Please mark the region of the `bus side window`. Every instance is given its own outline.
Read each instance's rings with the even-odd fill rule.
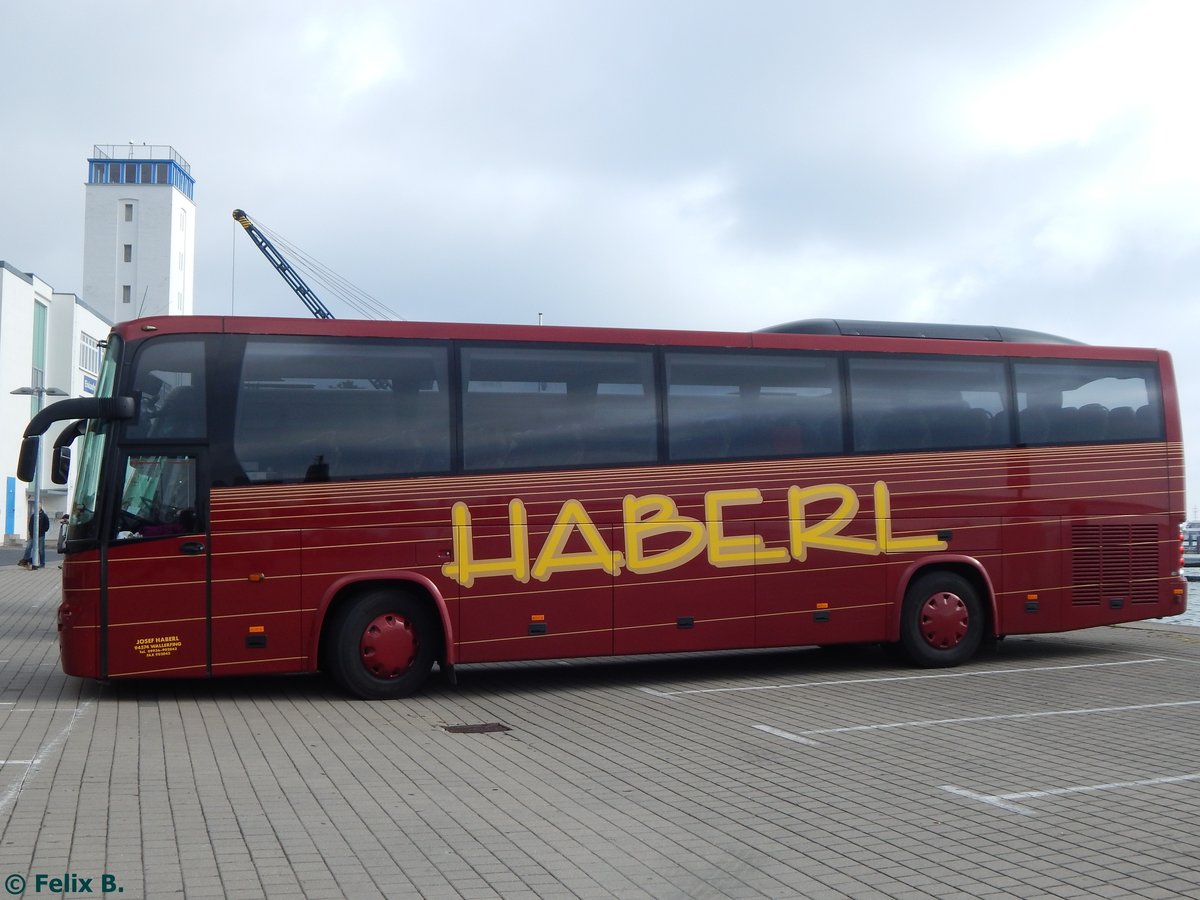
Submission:
[[[601,466],[653,462],[657,454],[657,427],[652,353],[645,350],[495,346],[467,346],[461,352],[464,467],[469,470],[550,468],[574,466]]]
[[[294,482],[401,476],[448,471],[450,467],[451,431],[446,347],[369,339],[310,340],[298,338],[252,338],[247,344],[233,425],[233,447],[244,482]]]
[[[1063,360],[1017,361],[1013,366],[1019,409],[1020,442],[1031,445],[1163,440],[1162,402],[1156,367],[1151,364]]]
[[[202,340],[167,337],[150,341],[138,352],[133,387],[138,400],[138,418],[126,424],[125,433],[126,438],[203,438],[208,434],[204,394],[205,370],[205,346]]]
[[[842,451],[840,387],[836,358],[823,354],[794,354],[672,351],[666,354],[667,379],[667,422],[669,457],[674,461],[746,458],[797,457]]]
[[[195,457],[179,455],[130,455],[127,460],[121,504],[116,523],[116,539],[149,538],[194,533],[204,529],[197,508],[197,478]]]
[[[205,420],[204,397],[199,387],[189,384],[185,384],[173,388],[163,401],[150,427],[148,436],[153,438],[180,437],[193,437],[203,433],[203,424]]]
[[[991,446],[1006,446],[1009,442],[1009,420],[1006,406],[1008,393],[1003,361],[956,357],[935,357],[853,356],[849,362],[855,450],[873,452],[924,450],[952,450]]]

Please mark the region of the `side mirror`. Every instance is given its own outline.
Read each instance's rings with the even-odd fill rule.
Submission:
[[[19,454],[17,470],[17,476],[20,480],[28,483],[33,481],[35,477],[40,440],[38,436],[23,438]]]
[[[51,480],[57,484],[66,484],[69,475],[71,454],[69,445],[86,430],[87,419],[78,419],[70,424],[60,432],[54,444],[51,471]]]
[[[70,447],[56,447],[53,452],[51,471],[51,479],[53,483],[63,485],[67,484],[70,468],[71,452]]]

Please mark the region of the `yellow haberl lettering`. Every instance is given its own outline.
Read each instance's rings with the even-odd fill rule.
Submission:
[[[708,531],[708,559],[711,564],[718,567],[747,566],[757,564],[773,564],[790,562],[787,548],[767,548],[759,534],[729,536],[724,533],[723,512],[726,506],[762,504],[762,496],[758,488],[707,492],[704,499],[705,514]]]
[[[521,583],[527,583],[530,575],[530,561],[527,516],[523,501],[514,498],[509,504],[509,531],[510,553],[508,557],[480,560],[474,558],[472,524],[468,506],[462,502],[456,502],[452,508],[453,554],[452,561],[442,566],[442,573],[465,587],[471,587],[477,577],[509,575]]]
[[[804,562],[812,548],[865,555],[946,550],[947,543],[930,534],[893,536],[890,493],[884,480],[873,484],[875,539],[842,535],[842,531],[854,521],[860,510],[860,499],[850,486],[836,483],[787,488],[788,547],[768,547],[759,533],[728,535],[725,531],[725,512],[728,507],[762,505],[764,496],[757,487],[709,491],[703,496],[704,521],[680,514],[675,500],[663,494],[627,495],[622,500],[624,552],[613,551],[581,502],[570,498],[563,503],[532,566],[527,511],[521,499],[510,500],[508,507],[508,556],[476,559],[471,513],[466,503],[459,501],[452,506],[453,558],[441,568],[445,576],[470,589],[478,578],[506,576],[525,584],[532,578],[545,583],[557,572],[599,570],[615,578],[623,568],[637,575],[655,574],[683,566],[707,549],[708,564],[722,568]],[[810,522],[811,505],[834,500],[837,506],[816,521]],[[666,534],[673,537],[666,549],[646,550],[646,542]],[[577,533],[587,549],[567,551],[567,545]]]
[[[611,550],[579,501],[569,500],[564,503],[532,568],[532,578],[545,582],[555,572],[600,569],[613,576],[618,575],[623,562],[623,554]],[[583,538],[588,547],[588,551],[566,552],[565,547],[573,531],[577,531]]]
[[[855,517],[859,508],[859,499],[850,487],[842,484],[831,483],[807,488],[791,487],[788,491],[788,507],[791,556],[798,561],[804,561],[810,547],[867,555],[877,555],[881,552],[879,544],[874,541],[863,538],[843,536],[839,534]],[[806,507],[811,503],[831,499],[838,500],[839,504],[833,512],[822,520],[811,526],[807,524]]]
[[[635,574],[650,574],[664,571],[683,565],[694,558],[704,549],[706,534],[704,524],[690,517],[680,515],[674,500],[664,495],[647,495],[639,497],[628,494],[623,501],[624,529],[626,568]],[[644,541],[650,537],[678,532],[684,536],[683,540],[672,548],[648,555],[644,551]]]
[[[892,553],[945,550],[948,544],[933,535],[915,535],[897,538],[892,535],[890,495],[886,482],[877,481],[874,486],[875,514],[877,541],[884,553]]]

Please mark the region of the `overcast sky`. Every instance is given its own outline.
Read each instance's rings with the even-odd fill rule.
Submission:
[[[816,316],[1001,324],[1062,334],[1092,343],[1158,346],[1173,352],[1180,379],[1192,477],[1200,476],[1200,368],[1195,345],[1200,309],[1200,124],[1195,96],[1200,80],[1200,3],[1184,2],[791,1],[428,2],[4,4],[0,43],[0,258],[63,291],[81,291],[85,165],[94,144],[171,144],[191,163],[197,208],[196,312],[304,316],[306,311],[229,215],[238,206],[406,318],[563,324],[746,330]],[[327,297],[338,318],[353,313]]]

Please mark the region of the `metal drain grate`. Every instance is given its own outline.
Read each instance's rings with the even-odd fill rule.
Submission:
[[[483,733],[506,732],[511,730],[509,727],[501,723],[495,722],[491,723],[449,725],[443,726],[444,730],[449,733],[464,734],[478,734]]]

